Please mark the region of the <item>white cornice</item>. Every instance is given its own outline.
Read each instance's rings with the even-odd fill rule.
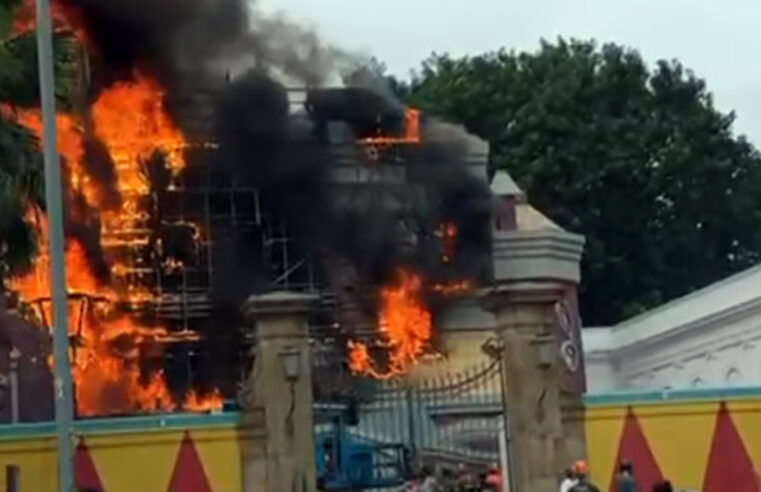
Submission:
[[[688,334],[693,337],[708,330],[727,325],[755,315],[761,316],[761,296],[744,303],[732,306],[702,318],[682,324],[669,327],[650,336],[632,341],[627,336],[628,331],[635,332],[637,327],[633,326],[626,328],[613,328],[611,335],[611,346],[609,351],[613,357],[620,357],[625,353],[636,352],[650,349],[655,345],[661,345],[683,337]],[[761,328],[761,321],[758,327]]]
[[[666,303],[656,308],[622,322],[611,328],[615,330],[627,330],[632,327],[639,328],[638,332],[659,327],[669,327],[687,318],[698,319],[706,317],[714,313],[761,297],[761,265],[748,269],[679,298]]]
[[[687,363],[696,358],[704,357],[708,354],[714,354],[744,343],[755,343],[761,340],[761,300],[737,306],[702,320],[685,324],[636,343],[620,344],[610,350],[604,350],[604,343],[598,343],[589,351],[585,350],[585,358],[591,362],[606,363],[618,366],[630,376],[641,375],[660,368],[676,364]]]

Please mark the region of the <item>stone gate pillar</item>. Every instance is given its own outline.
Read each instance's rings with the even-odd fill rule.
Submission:
[[[249,298],[244,307],[245,316],[255,323],[256,343],[254,366],[250,377],[242,391],[244,414],[244,430],[248,423],[260,420],[266,429],[264,443],[243,441],[242,454],[245,492],[314,492],[316,488],[316,470],[313,435],[311,362],[306,315],[314,300],[313,296],[288,292],[274,292]]]
[[[497,173],[491,189],[498,199],[493,237],[493,261],[494,285],[486,296],[487,306],[494,313],[503,373],[503,391],[506,396],[508,420],[511,439],[511,471],[515,488],[512,492],[553,492],[557,490],[559,473],[574,460],[585,456],[582,397],[584,382],[579,325],[568,319],[575,317],[575,288],[580,279],[579,267],[584,241],[583,237],[566,232],[529,206],[521,192],[505,173]]]
[[[558,298],[558,291],[550,285],[529,287],[517,285],[515,290],[496,288],[492,295],[493,305],[495,312],[503,372],[503,391],[506,396],[508,419],[511,437],[511,471],[516,488],[513,492],[549,492],[557,490],[557,477],[564,461],[564,435],[561,415],[557,365],[552,360],[552,307]]]

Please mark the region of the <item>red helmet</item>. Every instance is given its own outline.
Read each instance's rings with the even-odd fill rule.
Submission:
[[[574,463],[573,469],[575,473],[579,474],[584,475],[588,474],[589,468],[587,462],[583,460],[579,460]]]

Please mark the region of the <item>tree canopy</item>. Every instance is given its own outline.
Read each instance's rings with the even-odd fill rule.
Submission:
[[[25,219],[25,210],[28,203],[41,205],[43,201],[42,166],[36,139],[29,131],[12,121],[8,115],[6,110],[0,110],[0,283],[4,274],[24,269],[29,266],[36,251],[36,240],[32,231]],[[0,104],[13,105],[24,105],[35,101],[36,84],[30,81],[30,73],[36,74],[33,36],[10,38],[11,11],[20,3],[16,0],[0,0],[0,86]]]
[[[21,0],[0,0],[0,106],[0,199],[0,276],[22,270],[29,266],[36,252],[36,238],[25,218],[25,212],[30,205],[44,206],[42,160],[37,139],[29,130],[15,123],[12,114],[14,107],[39,107],[38,66],[36,48],[36,37],[34,32],[13,32],[12,20],[16,9],[21,6]],[[62,31],[56,33],[53,40],[57,103],[59,108],[66,110],[71,108],[71,97],[78,75],[75,61],[79,50],[75,37],[70,33]]]
[[[409,103],[459,123],[492,144],[492,169],[507,169],[526,191],[532,204],[563,227],[587,237],[581,292],[581,309],[587,325],[614,323],[757,263],[761,252],[761,157],[751,144],[731,131],[734,115],[717,111],[704,82],[676,61],[661,61],[649,68],[637,51],[611,44],[597,46],[593,41],[543,42],[536,53],[518,53],[503,50],[474,57],[455,58],[436,54],[426,61],[403,95]]]

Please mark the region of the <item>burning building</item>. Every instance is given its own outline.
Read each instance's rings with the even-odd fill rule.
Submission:
[[[249,338],[237,309],[249,294],[281,288],[319,293],[321,301],[311,323],[323,349],[345,360],[350,372],[384,378],[399,374],[433,346],[437,307],[449,297],[489,278],[491,200],[486,177],[488,146],[459,129],[404,106],[390,95],[365,85],[333,88],[325,81],[341,55],[320,46],[312,35],[282,21],[267,18],[237,0],[136,2],[107,0],[60,0],[55,7],[56,31],[72,42],[70,103],[58,111],[58,136],[65,177],[69,319],[77,410],[83,416],[176,409],[202,410],[220,407],[224,397],[233,397]],[[45,254],[27,275],[6,281],[30,325],[50,326],[50,298]],[[38,110],[3,103],[3,114],[40,133],[42,124]],[[13,27],[19,37],[29,30],[33,2],[24,2]],[[26,219],[37,227],[41,251],[45,252],[45,213],[30,207]],[[49,355],[42,349],[28,356],[44,361]]]

